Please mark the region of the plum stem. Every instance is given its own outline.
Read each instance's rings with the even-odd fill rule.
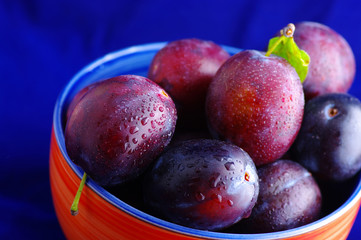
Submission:
[[[84,172],[83,176],[78,189],[74,199],[70,210],[72,215],[75,216],[79,213],[78,206],[81,194],[87,177],[87,174]]]
[[[266,56],[270,56],[275,49],[284,39],[284,38],[289,37],[293,37],[293,36],[295,29],[295,25],[291,23],[288,24],[288,25],[281,30],[280,31],[280,35],[281,35],[278,39],[268,50],[265,55]]]

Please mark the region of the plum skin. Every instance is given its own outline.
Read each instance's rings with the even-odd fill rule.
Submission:
[[[272,162],[281,157],[291,146],[299,130],[302,121],[304,104],[304,95],[301,82],[294,68],[284,59],[273,55],[266,57],[263,53],[253,50],[246,50],[233,56],[223,64],[209,86],[206,103],[206,110],[208,123],[211,134],[216,138],[232,142],[246,151],[254,161],[257,166]]]
[[[73,111],[75,107],[79,102],[84,95],[92,88],[96,86],[97,83],[95,83],[88,85],[83,88],[78,92],[76,94],[71,101],[67,108],[66,115],[66,120],[65,122],[70,118],[71,114]]]
[[[328,93],[346,93],[349,89],[354,79],[356,69],[354,56],[351,48],[345,39],[339,34],[330,28],[322,24],[314,22],[302,22],[295,24],[296,29],[293,37],[297,45],[308,53],[311,59],[307,76],[303,84],[306,98],[307,100],[320,95]]]
[[[316,176],[322,180],[339,182],[352,178],[361,168],[361,148],[358,146],[361,141],[361,104],[358,99],[348,94],[340,93],[329,93],[314,98],[307,102],[305,109],[304,119],[298,136],[291,150],[293,157]]]
[[[132,75],[124,75],[97,82],[93,87],[86,87],[88,91],[83,91],[81,98],[74,98],[77,103],[73,105],[73,109],[67,120],[65,131],[65,142],[68,155],[73,162],[78,165],[96,182],[102,186],[112,186],[120,184],[138,177],[169,143],[174,132],[177,116],[175,105],[167,93],[160,87],[150,80],[143,77]]]
[[[237,222],[243,218],[248,217],[257,199],[259,189],[257,172],[254,163],[247,153],[237,146],[214,139],[200,139],[185,141],[169,149],[162,154],[146,177],[144,183],[144,201],[148,208],[153,210],[154,214],[175,223],[194,228],[208,230],[219,230],[227,227]]]
[[[157,52],[152,61],[149,67],[148,74],[148,78],[155,82],[165,89],[170,95],[174,101],[177,107],[179,119],[183,125],[190,125],[195,123],[200,118],[204,119],[204,104],[208,87],[217,70],[231,56],[222,47],[211,41],[207,41],[194,38],[189,39],[182,39],[170,42]],[[201,126],[204,122],[196,124]]]
[[[288,160],[277,160],[277,161],[258,168],[258,172],[260,188],[259,197],[250,217],[242,221],[237,225],[245,225],[241,227],[248,230],[246,232],[259,233],[272,232],[290,229],[304,225],[317,220],[320,216],[322,205],[322,197],[320,189],[317,183],[310,173],[298,163]]]

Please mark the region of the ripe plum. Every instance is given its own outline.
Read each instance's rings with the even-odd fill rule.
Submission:
[[[310,99],[321,94],[338,92],[341,93],[346,93],[352,84],[355,74],[355,59],[351,48],[343,37],[330,28],[322,24],[314,22],[299,22],[301,23],[295,24],[296,30],[293,37],[298,46],[309,54],[311,59],[308,74],[303,84],[306,99]]]
[[[96,83],[96,86],[89,87],[80,99],[76,98],[77,103],[71,113],[67,122],[65,132],[65,141],[68,154],[72,161],[79,166],[94,180],[102,186],[116,185],[135,178],[142,173],[149,164],[161,153],[165,146],[169,143],[174,132],[177,117],[174,103],[167,93],[160,87],[150,80],[143,77],[132,75],[125,75],[112,78]]]
[[[177,107],[179,119],[182,126],[188,125],[194,125],[198,121],[205,126],[204,108],[204,104],[208,87],[211,80],[219,68],[230,56],[222,47],[210,41],[206,41],[198,39],[183,39],[171,42],[157,52],[153,59],[149,68],[148,78],[162,86],[170,95],[174,101]]]
[[[318,185],[310,173],[298,163],[288,160],[279,160],[270,164],[258,168],[259,184],[260,188],[258,200],[249,218],[241,221],[238,225],[245,225],[241,227],[251,232],[271,232],[289,229],[304,225],[318,219],[320,215],[322,199],[320,189]]]
[[[281,157],[289,148],[295,139],[301,125],[304,105],[304,95],[301,82],[295,70],[285,59],[272,55],[268,57],[261,52],[253,50],[246,50],[233,56],[222,65],[209,87],[206,104],[206,110],[210,131],[214,137],[229,141],[239,146],[249,154],[257,166],[275,161]]]
[[[358,99],[348,94],[338,93],[332,93],[319,96],[314,98],[307,102],[305,109],[304,118],[300,132],[291,150],[294,158],[316,176],[324,180],[343,181],[352,177],[361,169],[361,150],[360,146],[361,138],[361,104]]]
[[[145,203],[154,213],[175,223],[199,229],[214,230],[219,230],[229,226],[244,218],[248,217],[257,199],[259,189],[257,172],[254,163],[247,153],[237,146],[217,140],[205,139],[183,141],[164,152],[156,162],[153,168],[145,178],[144,187],[144,195]]]

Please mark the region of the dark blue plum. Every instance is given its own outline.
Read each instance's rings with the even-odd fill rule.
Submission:
[[[247,153],[237,146],[217,140],[205,139],[185,141],[174,146],[166,151],[155,163],[153,168],[145,178],[144,185],[144,195],[145,203],[154,214],[175,223],[193,228],[209,230],[219,230],[227,227],[250,215],[252,209],[256,202],[259,190],[258,176],[254,163]]]
[[[254,233],[279,231],[293,228],[307,224],[318,219],[320,215],[322,203],[322,198],[320,188],[309,171],[296,162],[288,160],[280,160],[263,166],[258,169],[259,182],[260,190],[258,199],[250,217],[248,219],[241,221],[238,225],[247,231]]]
[[[349,179],[357,173],[361,168],[361,104],[359,100],[351,95],[340,93],[328,94],[319,96],[306,103],[303,122],[298,136],[292,148],[292,153],[295,159],[322,180],[343,181]]]

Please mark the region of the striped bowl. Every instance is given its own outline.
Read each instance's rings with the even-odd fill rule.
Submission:
[[[108,54],[87,66],[74,76],[60,94],[55,106],[50,149],[50,179],[53,202],[58,219],[67,239],[131,239],[136,240],[143,239],[150,240],[155,239],[159,240],[180,239],[296,239],[330,239],[339,240],[347,238],[359,209],[361,198],[361,186],[360,173],[358,175],[350,195],[343,204],[324,217],[310,224],[290,230],[271,233],[257,234],[239,234],[205,231],[188,228],[159,219],[135,208],[119,199],[88,178],[81,197],[79,206],[80,212],[77,216],[70,215],[70,207],[81,180],[83,173],[81,169],[72,163],[67,154],[64,139],[64,118],[67,106],[77,91],[89,84],[98,80],[124,74],[133,74],[145,76],[151,60],[157,51],[165,45],[165,43],[153,43],[128,48]],[[237,53],[240,49],[224,46],[227,51],[232,54]],[[327,196],[323,197],[327,202]]]

